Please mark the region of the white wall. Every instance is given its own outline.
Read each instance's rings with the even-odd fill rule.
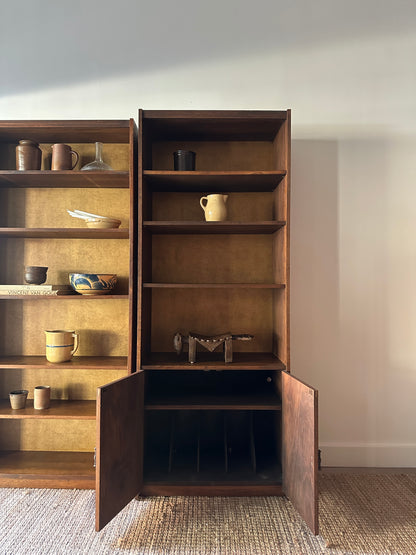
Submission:
[[[212,0],[205,4],[192,1],[75,0],[67,4],[49,0],[27,0],[2,4],[0,22],[0,119],[137,118],[137,109],[293,109],[292,250],[292,373],[320,389],[320,441],[324,465],[416,466],[416,282],[416,34],[416,3],[412,0],[315,0],[258,0],[250,7],[236,0]]]

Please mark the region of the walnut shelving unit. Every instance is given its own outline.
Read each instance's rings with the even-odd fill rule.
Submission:
[[[136,329],[135,320],[136,226],[137,126],[133,120],[32,121],[0,121],[0,255],[5,262],[0,270],[0,283],[23,283],[24,265],[44,265],[49,267],[47,283],[68,283],[68,272],[117,273],[119,278],[114,294],[91,296],[78,295],[0,296],[0,486],[95,488],[94,450],[96,441],[96,387],[131,372],[135,369]],[[69,363],[51,364],[45,359],[43,329],[76,329],[80,334],[80,349]],[[40,143],[43,154],[42,170],[37,171],[15,171],[15,147],[20,139],[31,139]],[[79,226],[65,211],[76,207],[122,219],[120,229],[98,230]],[[80,153],[80,162],[73,171],[50,171],[51,144],[64,141]],[[115,170],[99,172],[82,172],[80,167],[94,159],[95,141],[104,142],[104,158]],[[39,411],[33,408],[33,386],[42,384],[52,385],[52,400],[49,410]],[[22,388],[30,390],[26,409],[11,410],[8,399],[8,391]]]
[[[138,336],[136,373],[99,389],[98,417],[101,435],[97,453],[97,503],[96,528],[101,529],[134,495],[288,495],[313,530],[317,533],[317,392],[290,375],[289,321],[290,111],[139,111],[138,202]],[[221,352],[198,351],[196,363],[189,364],[186,352],[177,357],[171,340],[177,331],[213,335],[227,332],[254,334],[253,342],[234,341],[232,363],[225,363]],[[205,222],[199,203],[200,196],[212,193],[228,194],[228,217],[226,222]],[[196,151],[196,171],[173,172],[173,152],[179,148]]]

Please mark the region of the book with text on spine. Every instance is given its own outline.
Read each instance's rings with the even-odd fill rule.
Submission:
[[[0,284],[0,296],[7,296],[42,295],[66,295],[76,293],[69,284],[55,285],[29,285],[25,284],[21,285],[14,285]]]

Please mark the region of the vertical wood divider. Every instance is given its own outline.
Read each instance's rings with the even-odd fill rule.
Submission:
[[[249,411],[249,425],[250,447],[251,461],[253,472],[256,473],[257,464],[256,457],[255,441],[254,436],[253,411]]]
[[[227,423],[227,413],[225,410],[223,413],[223,430],[224,450],[224,456],[225,472],[228,473],[228,444]]]
[[[174,411],[172,414],[171,427],[170,434],[169,453],[168,472],[171,473],[172,471],[173,459],[173,455],[175,440],[175,432],[176,414]]]

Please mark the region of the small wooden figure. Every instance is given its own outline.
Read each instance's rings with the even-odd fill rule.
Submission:
[[[247,341],[253,339],[254,335],[244,334],[232,334],[229,332],[213,336],[209,336],[198,334],[190,331],[187,337],[178,332],[174,335],[174,348],[179,356],[182,352],[184,343],[188,343],[188,359],[191,364],[196,363],[196,346],[198,342],[201,345],[206,349],[211,352],[221,345],[224,345],[224,357],[225,363],[232,362],[233,358],[232,340],[238,340]]]

